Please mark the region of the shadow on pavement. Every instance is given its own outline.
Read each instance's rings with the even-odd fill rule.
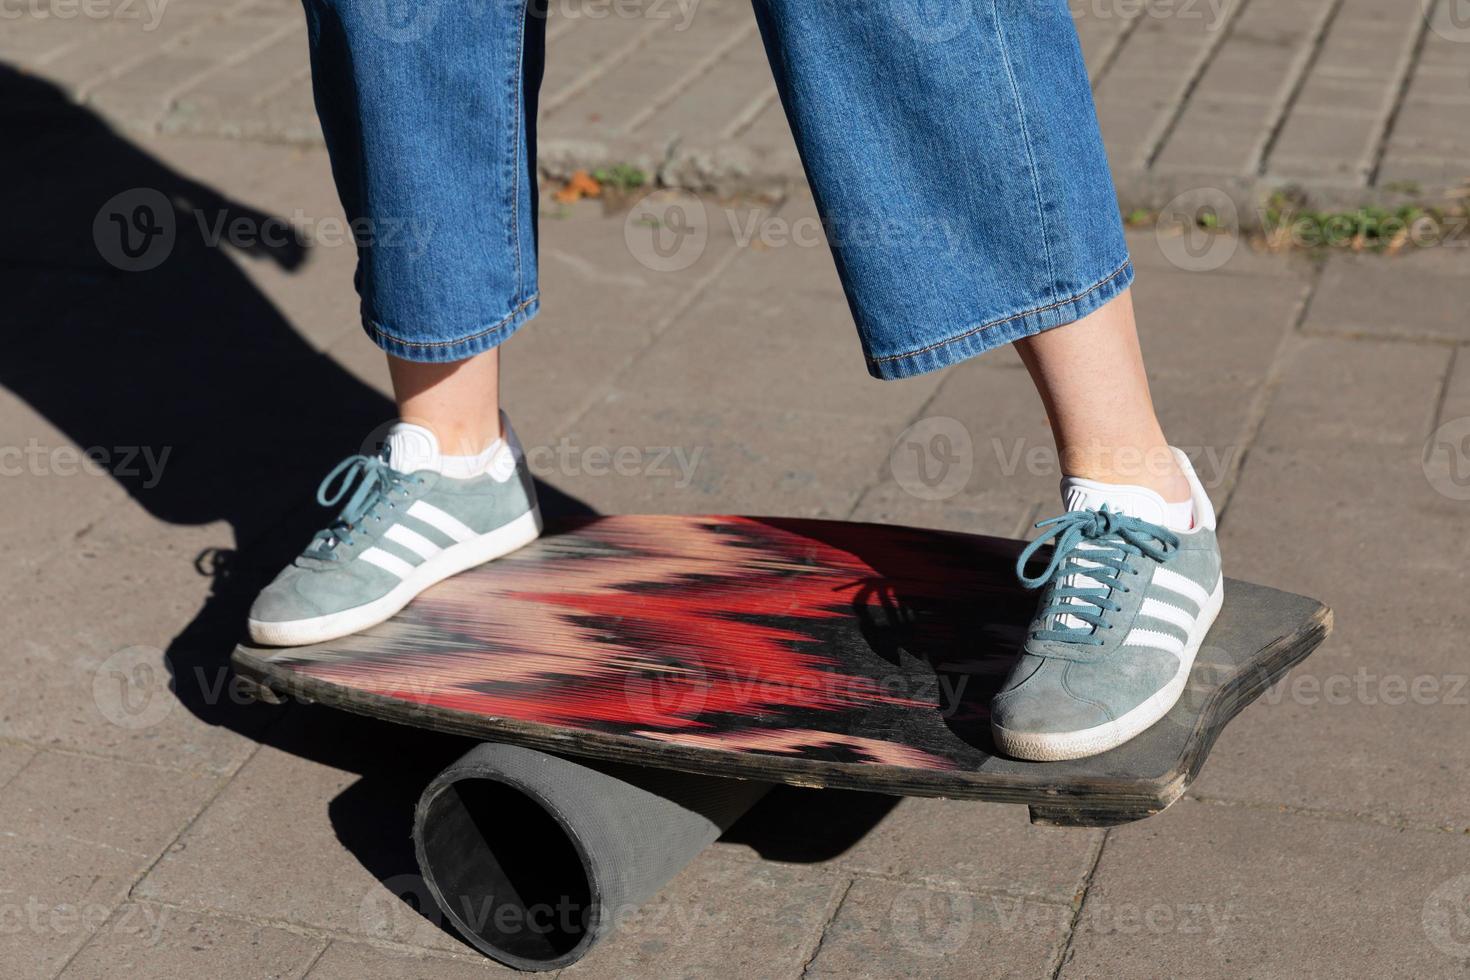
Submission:
[[[408,827],[420,788],[470,743],[317,708],[273,708],[226,695],[229,658],[254,595],[321,525],[325,515],[314,503],[315,484],[334,463],[395,415],[392,403],[310,345],[225,253],[228,247],[296,274],[309,265],[310,251],[292,239],[275,244],[212,244],[202,230],[242,221],[257,229],[274,219],[172,170],[42,79],[0,65],[0,126],[7,144],[0,162],[0,207],[12,231],[0,244],[0,272],[6,295],[0,381],[82,449],[101,446],[115,463],[131,452],[132,465],[109,468],[117,483],[153,518],[183,527],[228,521],[237,547],[200,553],[194,566],[213,581],[210,597],[165,651],[176,697],[203,723],[235,729],[281,749],[362,775],[328,807],[340,841],[383,880],[415,870]],[[775,830],[797,824],[821,828],[834,799],[781,792],[746,821],[745,842],[790,860],[817,860],[856,841],[888,808],[870,805],[871,822],[846,820],[849,831],[807,835],[820,843],[796,844]],[[542,509],[550,519],[590,513],[582,502],[540,483]]]

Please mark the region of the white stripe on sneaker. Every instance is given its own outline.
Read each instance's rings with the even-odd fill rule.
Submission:
[[[407,515],[423,521],[444,533],[459,543],[464,543],[482,536],[446,512],[419,499],[407,509]]]
[[[360,553],[359,558],[385,570],[401,579],[407,578],[414,571],[414,567],[404,560],[383,550],[376,547],[371,547]]]
[[[1103,583],[1082,573],[1075,573],[1067,576],[1059,583],[1061,587],[1068,588],[1101,589],[1106,587]],[[1078,545],[1075,563],[1079,568],[1088,569],[1104,567],[1099,562],[1081,557],[1086,551],[1109,551],[1103,546],[1083,542]],[[1057,617],[1057,626],[1068,628],[1089,628],[1091,624],[1071,614],[1062,614]],[[1072,597],[1062,600],[1061,605],[1076,605],[1086,608],[1093,604],[1078,597]]]
[[[1211,593],[1190,579],[1165,567],[1161,566],[1155,569],[1152,580],[1153,584],[1189,599],[1199,609],[1204,609],[1210,603]]]
[[[1179,627],[1189,633],[1193,631],[1196,623],[1196,616],[1178,607],[1153,597],[1147,597],[1142,602],[1137,615],[1161,620]]]
[[[385,532],[384,537],[404,547],[425,559],[431,558],[443,550],[439,545],[402,524],[394,524]]]
[[[299,646],[322,642],[356,632],[382,622],[402,608],[413,598],[431,585],[468,568],[509,553],[527,544],[539,535],[542,526],[538,509],[534,506],[528,512],[466,545],[447,548],[433,558],[414,568],[412,574],[379,599],[335,613],[299,620],[280,622],[249,620],[250,635],[256,643],[278,646]]]
[[[1120,717],[1098,726],[1078,731],[1057,733],[1033,733],[1008,731],[992,722],[992,731],[1000,748],[1016,757],[1041,761],[1079,758],[1100,753],[1128,741],[1158,721],[1174,706],[1184,691],[1198,651],[1217,615],[1223,600],[1223,576],[1219,576],[1206,605],[1201,609],[1199,622],[1181,656],[1175,677],[1146,700]]]
[[[1132,628],[1121,646],[1148,647],[1164,650],[1180,657],[1185,649],[1185,642],[1175,636],[1158,631],[1144,628]]]

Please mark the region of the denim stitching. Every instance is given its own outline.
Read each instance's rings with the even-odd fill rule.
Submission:
[[[449,341],[431,342],[410,341],[395,336],[385,331],[376,323],[370,320],[366,324],[374,335],[409,348],[430,348],[449,347],[472,341],[494,332],[527,308],[539,300],[539,293],[533,293],[530,297],[515,307],[503,318],[484,330]]]
[[[979,332],[1019,319],[1050,311],[1076,302],[1105,286],[1129,269],[1132,263],[1130,259],[1125,261],[1108,276],[1094,284],[1086,290],[1046,306],[1031,309],[978,325],[962,333],[924,347],[903,353],[868,358],[869,362],[874,364],[907,359],[965,339]]]
[[[512,110],[515,116],[515,138],[512,142],[511,157],[512,187],[510,204],[512,243],[516,266],[516,295],[523,293],[524,283],[519,226],[519,214],[521,163],[521,146],[524,136],[522,129],[525,114],[524,85],[524,58],[526,23],[530,0],[522,0],[521,6],[519,39],[517,43],[517,61],[512,87]]]
[[[1038,168],[1018,83],[1014,74],[1007,43],[998,8],[998,0],[991,0],[992,16],[1002,61],[1014,100],[1022,140],[1026,148],[1027,160],[1032,180],[1044,253],[1046,257],[1048,277],[1048,292],[1054,299],[1056,295],[1057,281],[1054,261],[1051,252]]]

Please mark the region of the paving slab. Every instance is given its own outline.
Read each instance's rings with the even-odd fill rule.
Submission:
[[[1467,542],[1443,531],[1464,524],[1465,504],[1440,494],[1426,477],[1421,449],[1415,446],[1349,455],[1328,449],[1257,450],[1250,453],[1221,528],[1227,574],[1279,587],[1290,587],[1319,598],[1335,609],[1337,633],[1372,625],[1381,616],[1390,624],[1421,621],[1444,623],[1460,615],[1457,599],[1467,583],[1465,565]],[[1281,535],[1288,530],[1295,540],[1313,542],[1310,548],[1284,547]],[[1393,501],[1393,522],[1381,521],[1385,501]]]
[[[94,447],[78,447],[35,409],[6,388],[0,387],[0,468],[0,536],[6,543],[6,561],[0,565],[0,587],[29,580],[77,534],[127,498],[124,490],[95,466],[84,468],[80,451]],[[116,447],[99,447],[111,460]]]
[[[1198,272],[1162,272],[1155,270],[1141,273],[1133,291],[1152,397],[1163,429],[1172,444],[1186,450],[1217,508],[1225,503],[1240,463],[1252,442],[1257,417],[1281,345],[1293,329],[1307,295],[1308,285],[1296,276],[1217,275]]]
[[[121,137],[127,139],[161,166],[185,179],[227,194],[235,199],[266,207],[286,205],[288,209],[300,202],[273,200],[266,188],[275,186],[284,173],[294,170],[303,161],[325,156],[325,149],[313,147],[285,146],[280,144],[183,135],[149,134],[146,138],[122,132]]]
[[[1309,256],[1295,251],[1270,251],[1261,247],[1250,238],[1219,230],[1183,229],[1172,219],[1151,228],[1132,228],[1125,234],[1139,281],[1144,281],[1155,271],[1207,274],[1212,277],[1235,275],[1275,278],[1293,278],[1304,282],[1315,277],[1317,270]]]
[[[542,196],[540,271],[542,312],[505,345],[502,368],[503,399],[526,440],[553,439],[609,390],[618,377],[710,284],[733,257],[738,244],[718,202],[677,192],[655,192],[637,197],[630,208],[609,210],[598,200],[562,206]]]
[[[1375,446],[1422,446],[1431,429],[1453,353],[1443,346],[1318,337],[1296,339],[1281,350],[1270,406],[1255,445],[1263,449],[1299,449],[1371,452]]]
[[[1194,790],[1199,794],[1330,809],[1439,826],[1470,827],[1470,800],[1456,775],[1459,735],[1470,715],[1470,696],[1456,638],[1468,625],[1456,597],[1465,594],[1470,551],[1462,538],[1443,531],[1464,521],[1463,506],[1442,497],[1425,480],[1417,447],[1386,458],[1382,451],[1253,450],[1222,526],[1222,549],[1228,574],[1268,584],[1279,584],[1318,597],[1335,610],[1334,634],[1315,655],[1226,729]],[[1273,765],[1282,744],[1292,744],[1298,765]],[[1393,501],[1393,522],[1382,523],[1383,501]],[[1310,547],[1283,545],[1284,535]]]
[[[217,911],[254,920],[450,952],[465,950],[463,943],[415,908],[432,909],[412,856],[410,826],[417,795],[430,777],[464,750],[463,742],[390,725],[369,722],[326,709],[293,708],[285,722],[217,797],[134,890],[135,897],[199,911]],[[263,860],[265,855],[290,855],[289,861]]]
[[[1456,351],[1451,373],[1445,388],[1444,397],[1435,421],[1436,426],[1470,416],[1470,354],[1462,348]]]
[[[1303,326],[1308,332],[1461,342],[1470,341],[1470,278],[1463,275],[1470,262],[1464,249],[1448,246],[1396,258],[1333,255],[1326,267]],[[1450,271],[1458,267],[1459,276]]]
[[[310,980],[359,980],[364,977],[392,977],[404,980],[461,980],[465,978],[510,977],[519,974],[486,958],[473,959],[409,952],[334,939],[305,975]]]
[[[326,151],[320,148],[278,145],[268,168],[241,203],[259,216],[247,220],[245,233],[300,249],[290,262],[265,260],[256,251],[223,245],[219,249],[229,257],[247,283],[275,309],[314,350],[324,350],[339,338],[349,334],[362,335],[359,298],[352,284],[358,258],[350,227],[338,199]],[[406,221],[382,232],[396,236],[427,234]],[[218,223],[218,213],[208,218]]]
[[[1338,627],[1344,638],[1334,638],[1244,712],[1223,732],[1191,794],[1202,799],[1219,799],[1334,812],[1380,822],[1445,828],[1462,833],[1470,826],[1470,793],[1465,790],[1459,741],[1470,716],[1470,677],[1459,660],[1456,645],[1435,628],[1429,638],[1394,649],[1392,628],[1355,634]],[[1280,765],[1282,744],[1292,746],[1290,765]]]
[[[38,750],[30,746],[20,743],[0,743],[0,789],[6,785],[31,761],[37,756]]]
[[[1049,975],[1072,911],[1067,905],[1044,905],[995,896],[977,896],[914,885],[860,878],[855,881],[823,935],[821,947],[802,976],[812,977],[880,976],[910,978],[1032,977]]]
[[[255,749],[251,736],[270,720],[269,710],[240,719],[241,731],[232,730],[239,704],[233,700],[226,660],[212,658],[209,645],[178,639],[209,601],[212,581],[195,561],[231,543],[228,531],[215,523],[196,528],[176,528],[147,516],[127,502],[88,528],[26,583],[11,589],[8,604],[10,630],[0,642],[0,654],[13,678],[0,694],[0,736],[200,774],[231,772]]]
[[[1343,12],[1325,0],[1261,7],[1239,3],[1118,7],[1073,0],[1073,12],[1097,92],[1102,129],[1129,206],[1158,203],[1192,182],[1226,181],[1243,201],[1288,178],[1319,195],[1392,191],[1396,183],[1415,178],[1435,197],[1470,176],[1469,148],[1442,119],[1462,102],[1431,89],[1429,80],[1461,63],[1462,34],[1449,1],[1396,10]],[[799,186],[803,173],[774,102],[774,86],[747,5],[723,0],[684,6],[651,1],[606,7],[552,6],[548,24],[548,65],[542,92],[541,161],[545,171],[562,176],[577,168],[628,162],[690,189]],[[304,18],[295,4],[173,0],[157,19],[29,16],[0,30],[0,53],[67,86],[74,97],[123,126],[143,132],[190,132],[236,139],[313,144],[322,139],[309,100]],[[1355,86],[1354,121],[1323,114],[1324,92],[1345,82]]]
[[[906,421],[885,452],[879,481],[868,493],[864,506],[907,511],[920,518],[942,506],[954,506],[980,515],[994,514],[1007,533],[1037,505],[1055,501],[1061,470],[1041,402],[1030,379],[1012,351],[1000,350],[941,372],[940,388],[915,417]]]
[[[1216,276],[1187,272],[1140,274],[1133,289],[1139,324],[1140,338],[1151,377],[1186,376],[1196,385],[1260,383],[1268,368],[1280,341],[1295,324],[1308,293],[1308,285],[1293,278]]]
[[[914,496],[892,481],[885,479],[865,492],[851,513],[850,520],[946,530],[1003,537],[1016,537],[1027,533],[1033,521],[1033,513],[1039,505],[1018,500],[988,499],[983,491],[976,495],[961,494],[935,501]]]
[[[821,935],[822,928],[846,882],[827,870],[742,861],[713,848],[700,856],[640,910],[627,918],[608,942],[593,949],[585,959],[561,972],[567,978],[644,976],[677,977],[734,976],[756,978],[783,978],[799,975]]]
[[[678,318],[658,344],[617,379],[621,388],[657,390],[670,401],[757,405],[769,409],[828,412],[860,419],[907,420],[924,404],[940,383],[940,372],[887,383],[869,377],[816,208],[809,197],[798,194],[778,209],[722,208],[709,221],[727,226],[741,250],[729,270]]]
[[[773,861],[811,863],[858,874],[957,891],[1003,893],[1067,905],[1080,893],[1102,831],[1033,826],[1024,807],[955,800],[877,797],[873,794],[781,788],[746,815],[719,846],[742,850]]]
[[[325,939],[234,918],[200,914],[147,902],[131,902],[121,905],[60,974],[63,979],[108,976],[144,976],[161,980],[194,980],[199,977],[220,974],[266,978],[300,977],[326,944]]]
[[[1470,837],[1433,831],[1408,831],[1347,821],[1310,819],[1270,809],[1208,805],[1185,800],[1154,819],[1111,831],[1090,887],[1061,977],[1250,977],[1269,978],[1347,976],[1463,977],[1466,938],[1454,923],[1454,907],[1470,884]]]
[[[15,835],[0,836],[0,863],[5,869],[5,880],[0,886],[0,908],[4,909],[7,927],[0,931],[0,954],[9,973],[16,976],[53,976],[105,921],[126,897],[129,887],[151,861],[120,849],[58,838],[31,839]]]
[[[765,409],[742,402],[673,403],[655,392],[614,389],[539,459],[530,460],[533,473],[601,512],[744,513],[761,515],[843,518],[850,512],[866,488],[876,480],[903,421],[888,423],[836,414]]]
[[[446,976],[502,973],[426,916],[406,824],[421,783],[464,746],[322,711],[237,704],[218,656],[266,566],[320,514],[307,504],[315,479],[391,414],[382,356],[359,332],[351,247],[323,240],[341,214],[309,101],[302,10],[293,1],[173,0],[157,30],[88,17],[0,18],[0,57],[17,66],[0,83],[54,114],[53,138],[11,156],[11,217],[55,233],[25,240],[25,270],[3,280],[22,309],[65,311],[21,330],[0,395],[0,448],[153,442],[175,450],[161,494],[120,476],[26,474],[0,479],[8,633],[0,652],[15,681],[0,698],[0,906],[20,929],[0,929],[0,956],[17,975],[198,975],[228,961],[245,975]],[[760,808],[575,972],[589,976],[844,975],[1201,976],[1464,976],[1470,949],[1459,918],[1470,890],[1463,746],[1470,691],[1459,639],[1469,631],[1465,485],[1470,383],[1466,249],[1447,244],[1392,258],[1336,252],[1313,260],[1259,253],[1244,240],[1181,234],[1167,226],[1128,236],[1140,274],[1135,293],[1156,403],[1172,439],[1200,451],[1218,505],[1229,573],[1321,596],[1338,613],[1335,637],[1225,731],[1192,795],[1158,818],[1109,833],[1095,877],[1087,876],[1100,834],[1030,828],[1021,809],[939,801],[819,799]],[[1046,418],[1012,351],[894,385],[868,379],[809,197],[754,203],[665,193],[633,209],[541,199],[543,314],[506,346],[505,398],[544,482],[582,504],[610,511],[744,511],[889,521],[1011,535],[1056,505]],[[1320,0],[1124,12],[1078,0],[1079,25],[1125,206],[1157,206],[1180,192],[1214,187],[1238,202],[1290,175],[1315,198],[1421,200],[1470,177],[1466,45],[1449,0],[1428,8]],[[745,5],[705,0],[689,21],[554,5],[542,131],[545,171],[627,161],[676,186],[791,190],[803,174]],[[283,219],[310,232],[311,248],[278,251],[185,243],[154,276],[120,276],[98,251],[90,226],[103,199],[137,186],[188,199],[201,214]],[[969,441],[970,472],[939,495],[894,453],[917,443],[929,479],[952,453],[931,440],[953,418]],[[282,440],[280,468],[243,473],[229,462],[263,432]],[[152,349],[157,363],[120,373],[121,356]]]
[[[129,854],[142,860],[151,860],[169,845],[221,784],[219,777],[160,769],[155,767],[44,750],[7,784],[0,806],[0,823],[11,834],[33,840],[46,839],[102,847]]]

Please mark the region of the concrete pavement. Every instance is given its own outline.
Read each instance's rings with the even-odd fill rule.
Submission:
[[[1071,0],[1094,83],[1102,126],[1126,209],[1160,207],[1178,194],[1203,186],[1221,188],[1245,208],[1281,186],[1299,187],[1321,205],[1355,205],[1366,199],[1439,201],[1470,178],[1470,27],[1457,0]],[[668,185],[694,190],[780,191],[801,183],[802,174],[745,0],[554,0],[549,4],[547,73],[542,94],[542,166],[551,175],[616,163],[636,164]],[[301,11],[293,0],[94,0],[74,6],[62,0],[15,0],[13,14],[0,21],[0,57],[53,80],[114,123],[139,133],[181,133],[315,144],[321,137],[312,107]],[[978,14],[970,3],[897,3],[894,26],[924,44],[955,44]],[[384,43],[420,37],[454,10],[436,2],[381,15]]]
[[[322,519],[309,495],[325,470],[392,416],[381,356],[361,335],[325,152],[284,129],[297,86],[262,95],[237,129],[181,134],[180,100],[144,83],[81,90],[6,70],[0,81],[20,142],[3,160],[0,207],[15,223],[3,251],[10,345],[0,365],[0,582],[7,622],[0,651],[0,957],[14,976],[479,976],[499,972],[421,912],[407,822],[424,778],[461,751],[460,742],[311,708],[244,704],[225,664],[252,592]],[[1470,966],[1470,787],[1463,758],[1470,694],[1462,651],[1470,548],[1470,256],[1452,241],[1400,255],[1264,255],[1226,235],[1193,244],[1167,231],[1133,233],[1138,303],[1154,393],[1169,434],[1192,451],[1220,511],[1228,574],[1318,596],[1336,609],[1336,631],[1323,649],[1228,728],[1191,793],[1159,818],[1111,831],[1035,829],[1019,807],[781,790],[701,857],[612,943],[566,973],[571,976],[1461,977]],[[657,195],[643,208],[682,208],[705,232],[692,252],[649,253],[647,224],[591,201],[542,208],[544,314],[506,346],[506,399],[555,511],[752,512],[898,522],[1015,536],[1054,507],[1056,469],[1041,407],[1009,352],[898,384],[867,378],[810,200],[798,186],[761,201]],[[179,48],[147,46],[115,24],[106,47],[47,48],[49,66],[138,62],[180,95],[203,86],[179,60],[245,66],[277,47],[300,52],[293,6],[178,4],[164,18]],[[144,187],[187,202],[172,249],[149,272],[123,272],[93,230],[100,203]],[[914,425],[964,432],[968,473],[940,495],[918,492],[890,456]],[[1307,13],[1313,65],[1331,64],[1333,33],[1365,17],[1352,3],[1271,7],[1278,19]],[[5,59],[27,61],[64,28],[40,19],[2,25]],[[303,237],[212,243],[199,233],[224,215],[258,231],[284,217]],[[1434,33],[1384,14],[1385,28],[1412,37],[1422,73]],[[1155,29],[1146,20],[1120,31],[1109,74]],[[749,36],[729,27],[727,59],[749,52]],[[605,460],[627,446],[641,464],[619,472]],[[578,24],[554,44],[591,39]]]

